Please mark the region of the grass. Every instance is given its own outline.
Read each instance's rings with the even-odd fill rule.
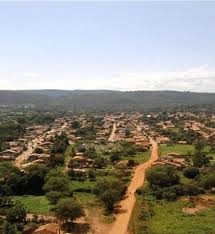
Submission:
[[[72,190],[83,189],[93,189],[95,184],[95,181],[91,181],[87,180],[81,181],[72,180],[70,184],[70,185],[72,189]]]
[[[168,154],[169,153],[173,152],[178,153],[184,155],[185,155],[189,152],[193,153],[194,151],[194,146],[192,145],[180,145],[182,144],[169,145],[161,144],[159,148],[160,156],[164,156]]]
[[[183,145],[179,144],[171,145],[162,144],[161,146],[160,144],[159,150],[160,156],[164,156],[168,154],[168,153],[175,152],[180,154],[185,155],[189,152],[191,152],[192,155],[194,152],[194,145]],[[211,156],[213,159],[214,161],[215,159],[215,153],[211,153],[210,150],[209,146],[206,146],[203,151],[207,154]]]
[[[173,132],[179,132],[180,129],[176,127],[172,128],[169,128],[167,129]]]
[[[143,163],[149,160],[151,153],[150,149],[149,151],[143,152],[144,153],[139,153],[133,156],[130,156],[122,157],[121,160],[133,160],[137,163],[139,163],[137,164]]]
[[[79,192],[75,192],[74,195],[74,197],[78,199],[81,204],[86,208],[94,207],[99,205],[99,202],[95,194],[91,193]]]
[[[213,207],[195,214],[196,215],[189,215],[182,212],[182,208],[188,204],[184,201],[166,202],[168,201],[153,200],[149,203],[152,204],[154,214],[150,220],[146,221],[150,231],[146,232],[143,226],[143,221],[139,220],[138,216],[140,211],[141,203],[144,197],[140,196],[137,196],[137,202],[133,212],[129,227],[131,233],[140,234],[150,233],[157,234],[214,234],[215,226],[214,220],[214,216],[215,206]],[[148,203],[145,199],[144,203],[145,205]]]
[[[21,202],[25,207],[28,213],[39,214],[49,215],[52,214],[51,209],[54,207],[50,203],[45,196],[33,196],[29,195],[27,196],[12,196],[11,198],[12,200]]]
[[[171,202],[161,201],[163,202],[158,202],[154,204],[154,208],[155,216],[151,219],[150,224],[150,228],[152,231],[152,233],[159,234],[164,234],[162,233],[171,234],[182,234],[186,233],[199,234],[214,233],[215,228],[214,217],[214,210],[210,209],[206,210],[194,215],[188,215],[183,213],[182,208],[187,204],[181,201]]]

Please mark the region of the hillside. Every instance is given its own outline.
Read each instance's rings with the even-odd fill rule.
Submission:
[[[64,106],[65,108],[78,109],[93,109],[102,110],[106,109],[117,110],[147,110],[157,108],[169,108],[181,106],[187,106],[211,104],[215,104],[215,93],[200,93],[188,92],[166,91],[128,91],[124,92],[120,91],[94,90],[75,90],[71,91],[59,90],[27,90],[23,91],[0,91],[0,104],[33,104],[37,106],[51,105],[52,106]]]

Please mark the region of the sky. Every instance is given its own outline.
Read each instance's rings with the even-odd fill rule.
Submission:
[[[142,90],[170,90],[208,92],[215,92],[215,2],[74,2],[29,2],[0,2],[0,89],[65,89],[69,90],[80,89]]]

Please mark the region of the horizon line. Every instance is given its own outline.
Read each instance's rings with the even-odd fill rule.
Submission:
[[[12,91],[16,92],[21,91],[102,91],[119,92],[173,92],[190,93],[200,93],[215,94],[215,90],[214,92],[201,91],[197,91],[183,90],[185,91],[177,90],[144,90],[124,90],[106,89],[53,89],[46,88],[42,89],[0,89],[0,93],[2,91]]]

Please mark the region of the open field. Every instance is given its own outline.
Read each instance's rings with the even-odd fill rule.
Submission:
[[[164,156],[169,153],[173,152],[178,153],[183,155],[188,153],[189,151],[191,154],[194,153],[194,145],[180,145],[182,144],[168,145],[162,144],[161,146],[160,144],[159,150],[160,156]],[[203,151],[208,155],[210,155],[215,161],[215,153],[211,153],[209,147],[210,146],[206,146]]]
[[[183,234],[187,233],[192,234],[214,234],[215,232],[214,214],[215,206],[208,209],[195,214],[196,215],[189,215],[182,212],[182,208],[189,205],[189,203],[184,201],[168,202],[163,200],[161,201],[154,200],[150,200],[150,203],[154,214],[151,219],[149,218],[146,222],[149,228],[147,232],[143,224],[143,221],[139,219],[139,216],[141,208],[141,204],[143,201],[143,206],[147,204],[149,201],[144,201],[142,196],[137,196],[137,201],[130,223],[129,227],[130,233],[141,234],[149,233],[158,234]]]
[[[139,153],[133,156],[122,157],[122,160],[131,160],[129,159],[136,161],[134,162],[141,164],[139,163],[143,163],[147,161],[148,161],[148,160],[150,156],[151,152],[150,150],[142,153]]]
[[[172,145],[168,145],[162,144],[162,146],[161,144],[159,148],[160,156],[168,155],[166,154],[173,152],[178,153],[183,155],[188,153],[189,152],[193,153],[194,151],[194,146],[192,145],[182,145],[178,144]]]
[[[53,207],[53,205],[51,205],[45,196],[30,196],[25,195],[27,196],[11,196],[12,200],[21,202],[25,207],[28,213],[39,214],[45,214],[47,215],[52,213],[51,210]]]

